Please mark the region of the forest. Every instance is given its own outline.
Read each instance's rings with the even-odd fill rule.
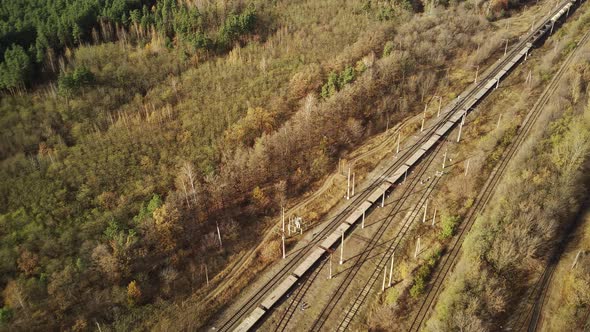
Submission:
[[[67,50],[88,42],[97,43],[101,37],[111,39],[104,29],[118,29],[142,31],[154,30],[162,36],[167,46],[182,44],[182,48],[215,52],[226,50],[242,36],[253,29],[256,18],[254,7],[238,6],[233,7],[230,13],[222,19],[215,10],[204,9],[174,0],[151,1],[133,0],[94,0],[72,1],[26,0],[28,1],[5,1],[0,4],[0,89],[17,89],[50,78],[64,69],[58,58]]]
[[[0,137],[0,328],[11,330],[88,330],[98,326],[103,331],[153,328],[165,314],[206,285],[205,270],[214,277],[234,255],[251,246],[285,201],[305,191],[334,168],[339,157],[375,133],[423,108],[423,102],[441,85],[447,84],[445,64],[464,53],[477,49],[492,17],[481,16],[483,4],[428,1],[419,6],[409,1],[193,1],[160,0],[156,1],[53,1],[31,0],[0,3]],[[490,49],[482,48],[481,59],[502,41],[501,37],[489,39]],[[184,321],[196,319],[189,313],[170,329],[185,328]],[[275,259],[276,252],[260,259]],[[432,15],[415,13],[423,8]]]

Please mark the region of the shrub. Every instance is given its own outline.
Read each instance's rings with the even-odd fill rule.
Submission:
[[[460,220],[458,216],[453,216],[443,215],[441,225],[441,231],[440,236],[443,240],[444,239],[448,238],[454,235],[455,230]]]
[[[4,324],[9,322],[11,319],[13,315],[12,309],[9,307],[5,306],[5,307],[0,308],[0,324]]]
[[[441,254],[440,250],[436,250],[418,270],[414,279],[414,283],[410,290],[410,295],[415,298],[422,294],[424,291],[427,283],[430,278],[432,272],[439,259]]]
[[[393,41],[387,41],[387,42],[384,47],[383,51],[383,55],[381,56],[385,57],[390,55],[394,49],[394,45]]]
[[[356,68],[347,65],[341,73],[331,72],[329,75],[328,80],[322,87],[320,95],[325,99],[329,98],[331,96],[348,84],[354,81],[358,75],[363,72],[366,68],[362,62],[359,63],[361,64],[357,64]]]

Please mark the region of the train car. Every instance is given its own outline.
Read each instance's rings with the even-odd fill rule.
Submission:
[[[336,231],[339,235],[341,233],[346,233],[351,226],[352,225],[345,222],[343,222],[336,230]]]
[[[447,121],[446,123],[439,128],[436,132],[436,134],[442,137],[449,131],[454,124],[455,123],[451,121]]]
[[[427,151],[439,141],[440,137],[440,136],[435,133],[429,140],[424,143],[421,147],[422,150]]]
[[[424,150],[418,149],[405,163],[406,166],[410,167],[414,166],[415,163],[424,156],[425,152]]]
[[[303,262],[301,262],[293,272],[294,275],[300,278],[327,252],[323,248],[319,247],[313,250]],[[338,234],[333,233],[333,235],[337,235],[333,243],[328,247],[324,247],[327,249],[331,247],[340,237]]]
[[[393,185],[394,184],[404,179],[406,175],[406,173],[409,169],[410,168],[406,165],[403,165],[397,169],[394,173],[394,174],[390,176],[385,180],[387,181]]]
[[[331,248],[340,238],[341,235],[334,232],[333,231],[320,245],[321,247],[327,249]]]
[[[367,199],[367,201],[373,204],[378,201],[382,197],[385,192],[384,187],[383,189],[380,185],[379,187],[375,188],[373,192],[371,194]]]
[[[347,223],[351,225],[353,225],[358,219],[362,217],[363,213],[364,213],[369,209],[372,204],[366,201],[364,201],[360,206],[353,211],[345,221]]]
[[[262,308],[267,310],[271,309],[276,302],[289,291],[292,286],[297,282],[298,278],[290,274],[286,279],[273,289],[273,291],[263,300],[261,304]]]
[[[450,121],[454,123],[455,123],[459,122],[462,118],[464,114],[466,114],[465,110],[459,110],[461,111],[457,111],[451,118]]]
[[[490,78],[492,79],[489,79],[487,83],[486,83],[484,87],[485,91],[484,93],[488,91],[494,86],[498,83],[497,82],[495,78]]]
[[[258,307],[252,311],[236,328],[233,332],[246,332],[253,328],[257,323],[260,319],[266,312],[265,310],[259,307]]]
[[[475,98],[479,101],[489,90],[489,88],[485,87],[483,87],[476,93]]]
[[[469,110],[473,109],[472,108],[479,100],[476,95],[472,95],[465,104],[464,107],[465,105],[464,109]],[[481,90],[481,88],[477,90]]]

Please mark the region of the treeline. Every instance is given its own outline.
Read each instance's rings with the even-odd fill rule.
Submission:
[[[553,100],[545,110],[548,114],[541,117],[536,129],[518,154],[490,204],[490,208],[475,223],[463,246],[463,255],[456,267],[453,278],[441,295],[434,315],[428,324],[428,330],[492,330],[500,326],[515,322],[526,307],[523,302],[532,286],[530,282],[539,279],[548,258],[569,228],[586,196],[585,184],[588,179],[584,172],[590,150],[590,112],[589,99],[590,67],[587,53],[581,56],[562,81]]]
[[[112,38],[111,29],[132,29],[140,39],[152,30],[164,36],[168,46],[172,46],[174,41],[183,42],[191,50],[224,51],[245,34],[252,32],[256,20],[255,7],[243,5],[239,2],[226,5],[223,11],[212,5],[198,5],[176,0],[96,0],[70,1],[27,0],[25,1],[3,1],[0,5],[0,89],[13,89],[25,87],[45,74],[55,72],[61,56],[65,48],[71,48],[84,42],[97,43],[104,39]]]

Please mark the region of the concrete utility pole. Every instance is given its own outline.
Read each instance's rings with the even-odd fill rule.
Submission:
[[[386,279],[387,270],[385,265],[383,269],[384,273],[382,285],[382,293],[385,289],[385,285]]]
[[[218,236],[220,248],[222,248],[222,241],[220,233],[220,229],[216,220],[216,225]]]
[[[423,221],[421,222],[425,223],[426,219],[427,210],[428,204],[428,199],[425,203],[424,208]]]
[[[420,237],[418,237],[416,246],[414,258],[417,258],[418,253],[419,255],[420,247]]]
[[[391,258],[390,272],[389,279],[388,287],[391,287],[392,283],[393,269],[394,256],[395,252],[393,252]]]
[[[385,191],[382,196],[382,200],[381,205],[382,209],[384,207],[385,193]]]
[[[363,211],[362,218],[362,223],[361,228],[364,229],[365,225],[365,211]]]
[[[457,139],[457,142],[461,142],[460,141],[462,130],[462,128],[464,124],[466,113],[466,111],[463,115],[460,125],[459,131]]]
[[[426,113],[428,104],[425,104],[425,106],[422,119],[421,127],[421,131],[422,133],[424,129],[425,119]]]
[[[290,216],[289,215],[288,226],[288,235],[291,236],[292,221]]]
[[[579,250],[576,256],[572,265],[571,269],[575,269],[574,268],[576,265],[579,257],[582,250]]]
[[[504,57],[507,53],[508,39],[505,39],[506,43],[505,44],[505,48]]]
[[[443,158],[443,162],[442,167],[443,171],[445,169],[445,165],[446,161],[447,153],[448,150],[446,148]]]
[[[466,163],[465,172],[465,176],[467,176],[469,168],[470,160],[469,158]]]
[[[399,154],[400,148],[401,132],[402,131],[398,132],[397,147],[396,154]]]
[[[552,32],[554,28],[554,25],[555,21],[552,21],[552,25],[550,31],[550,35],[552,35]]]
[[[474,83],[477,83],[478,76],[479,66],[478,64],[476,67],[476,70]]]
[[[353,171],[352,184],[352,196],[356,195],[355,194],[355,174]]]
[[[343,264],[343,260],[344,244],[344,231],[341,231],[341,252],[339,264],[341,265]]]
[[[347,184],[347,192],[346,199],[348,200],[350,197],[350,174],[351,170],[349,165],[348,169]]]
[[[495,88],[496,90],[499,86],[500,79],[498,78],[497,77],[496,82]]]
[[[498,129],[499,128],[502,116],[502,114],[500,114],[498,120],[496,129]]]
[[[206,285],[209,286],[209,282],[208,273],[207,265],[205,263],[204,265],[206,280]]]
[[[282,231],[284,235],[285,232],[285,209],[283,205],[282,210]]]
[[[525,54],[525,58],[524,61],[526,61],[528,57],[528,50]]]
[[[283,232],[282,237],[282,254],[284,260],[286,258],[285,243],[285,236]]]
[[[437,119],[440,115],[442,103],[442,97],[440,96],[435,96],[438,97],[439,101],[438,109],[437,114]]]
[[[332,258],[333,254],[331,253],[330,252],[329,261],[329,274],[328,279],[332,279]]]
[[[436,225],[435,224],[435,221],[437,209],[435,209],[434,212],[432,222],[432,226]]]

